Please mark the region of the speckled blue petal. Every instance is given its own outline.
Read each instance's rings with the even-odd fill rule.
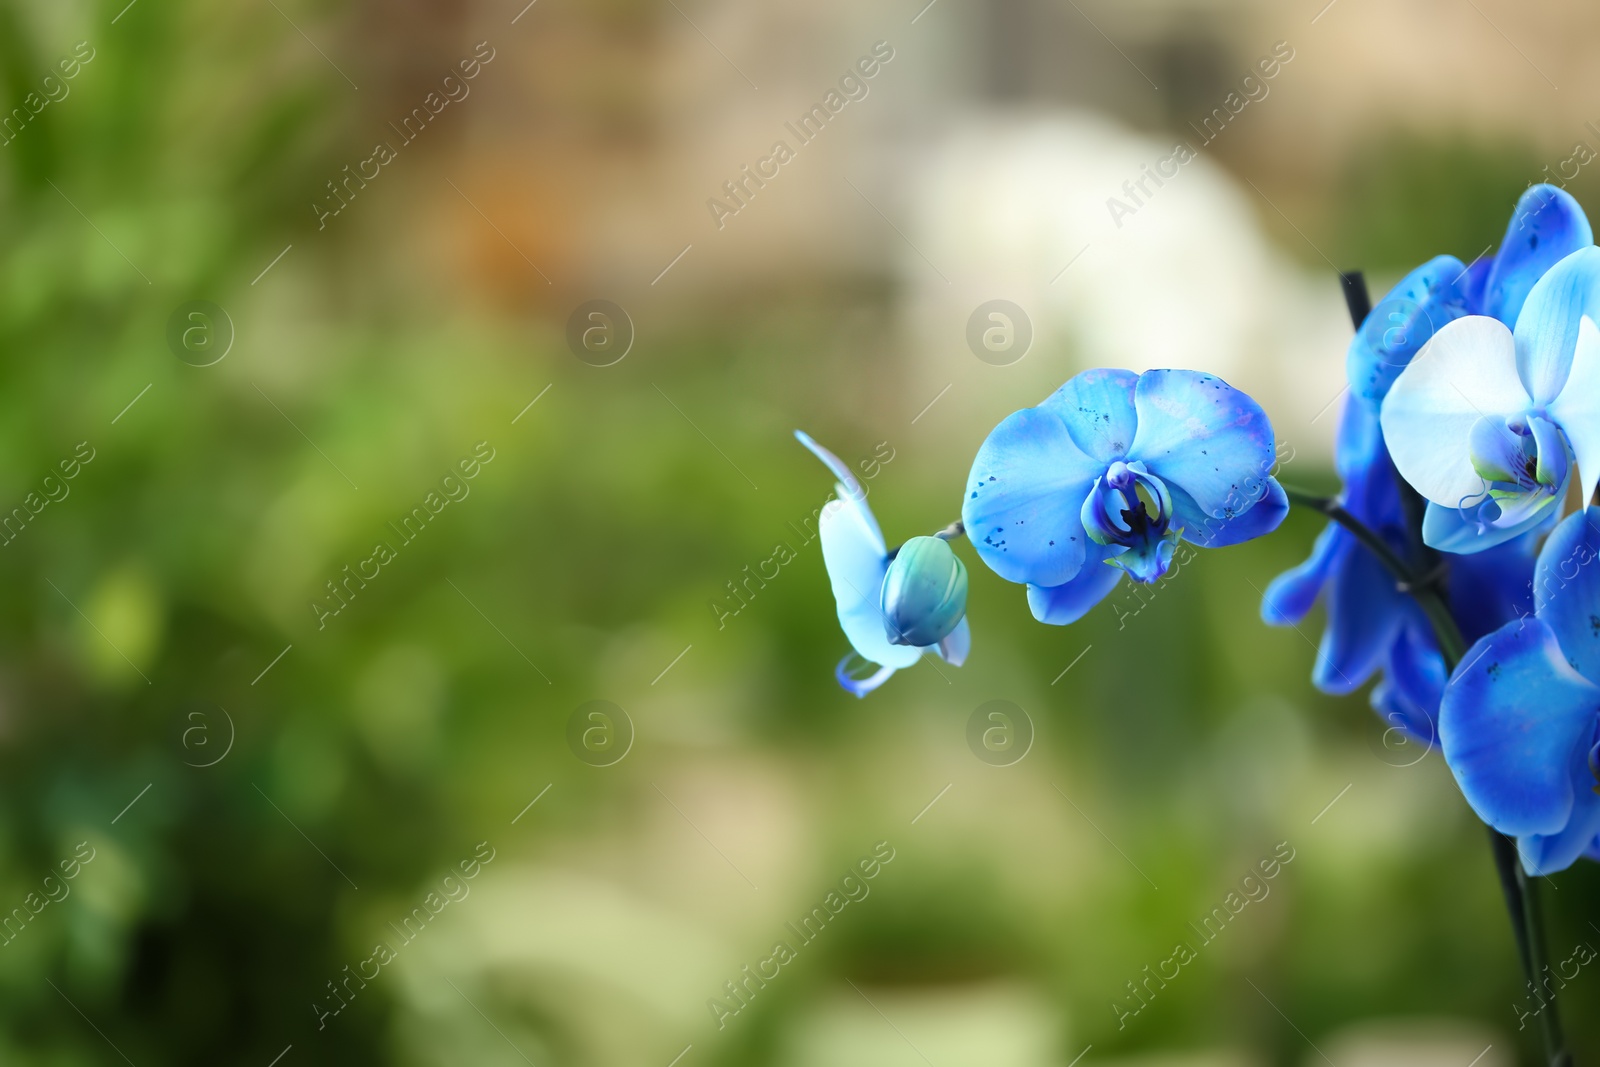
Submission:
[[[1110,593],[1124,575],[1124,570],[1106,563],[1107,549],[1095,545],[1095,550],[1088,558],[1079,574],[1069,582],[1053,587],[1028,586],[1028,602],[1035,619],[1041,622],[1054,625],[1066,625],[1078,621]]]
[[[1568,663],[1591,681],[1600,683],[1600,564],[1600,506],[1574,513],[1560,523],[1544,545],[1535,568],[1533,584],[1537,616],[1551,628]]]
[[[1308,614],[1335,570],[1341,566],[1346,555],[1357,548],[1351,535],[1337,524],[1329,523],[1317,537],[1311,555],[1299,565],[1277,576],[1268,586],[1261,605],[1261,617],[1267,625],[1284,626],[1297,624]]]
[[[1288,514],[1289,504],[1286,494],[1275,478],[1270,477],[1258,486],[1261,496],[1246,510],[1229,518],[1219,518],[1206,515],[1186,492],[1169,486],[1174,508],[1173,527],[1180,527],[1183,539],[1207,548],[1224,547],[1239,544],[1270,533],[1276,529]]]
[[[1353,394],[1370,405],[1381,403],[1396,378],[1426,342],[1447,323],[1470,312],[1465,287],[1472,281],[1468,268],[1454,256],[1443,255],[1426,262],[1402,279],[1373,309],[1350,342],[1347,352],[1347,375]]]
[[[1536,405],[1545,406],[1555,399],[1568,379],[1579,334],[1581,316],[1600,314],[1600,248],[1589,246],[1563,258],[1537,281],[1528,296],[1514,327],[1517,373]]]
[[[1472,262],[1468,267],[1466,276],[1458,285],[1469,314],[1487,314],[1485,295],[1488,285],[1488,278],[1494,267],[1495,257],[1484,256]],[[1514,319],[1507,321],[1507,325],[1514,325]]]
[[[1600,706],[1600,689],[1571,667],[1550,627],[1537,617],[1509,624],[1473,645],[1443,694],[1439,723],[1443,753],[1471,807],[1485,822],[1504,833],[1518,836],[1558,834],[1567,827],[1574,805],[1573,763],[1580,749],[1585,762]]]
[[[1497,318],[1509,325],[1514,325],[1529,293],[1539,278],[1564,257],[1594,243],[1590,224],[1576,200],[1564,191],[1548,184],[1538,184],[1527,189],[1519,200],[1485,282],[1477,312]]]
[[[1008,416],[987,437],[974,460],[963,501],[962,516],[966,532],[981,560],[1003,578],[1018,583],[1059,585],[1073,578],[1084,564],[1086,537],[1080,517],[1081,507],[1103,466],[1076,445],[1061,417],[1053,411],[1031,407]]]
[[[1120,369],[1094,369],[1076,375],[1039,406],[1056,414],[1061,418],[1073,440],[1080,450],[1099,461],[1102,467],[1125,457],[1135,435],[1137,423],[1134,395],[1139,375],[1132,371]]]
[[[1142,461],[1153,475],[1187,494],[1205,514],[1228,519],[1246,510],[1266,493],[1263,486],[1275,464],[1275,443],[1270,421],[1255,400],[1215,376],[1187,370],[1150,370],[1141,375],[1134,393],[1139,425],[1129,453],[1130,461]]]

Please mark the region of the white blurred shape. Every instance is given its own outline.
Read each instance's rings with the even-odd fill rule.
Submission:
[[[908,327],[921,353],[963,349],[967,318],[978,304],[997,297],[1012,300],[1028,311],[1036,334],[1031,351],[1012,377],[1018,407],[1038,402],[1049,389],[1089,366],[1183,367],[1213,372],[1259,399],[1300,454],[1327,455],[1336,417],[1308,424],[1343,388],[1344,351],[1350,332],[1333,267],[1308,272],[1270,242],[1260,221],[1275,209],[1216,163],[1203,149],[1158,186],[1148,174],[1177,163],[1176,142],[1141,135],[1094,114],[1064,112],[1046,115],[976,114],[951,119],[945,136],[922,155],[903,161],[911,222],[896,258],[907,291]]]
[[[942,1067],[1056,1067],[1062,1014],[1040,991],[1011,981],[921,989],[890,989],[869,985],[847,986],[801,1015],[793,1025],[780,1061],[787,1067],[925,1067],[930,1060]]]
[[[1309,1052],[1303,1061],[1309,1066],[1330,1060],[1342,1067],[1468,1067],[1507,1067],[1515,1062],[1516,1042],[1487,1030],[1477,1023],[1460,1020],[1411,1018],[1361,1023],[1317,1040],[1323,1052]]]

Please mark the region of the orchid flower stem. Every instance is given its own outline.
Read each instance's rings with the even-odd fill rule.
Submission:
[[[1548,971],[1541,900],[1536,880],[1530,876],[1521,861],[1514,861],[1512,871],[1522,905],[1522,918],[1527,946],[1525,967],[1537,989],[1542,976]],[[1566,1049],[1554,990],[1546,990],[1548,1001],[1540,994],[1542,1009],[1539,1016],[1548,1067],[1572,1067],[1573,1059]],[[1516,843],[1507,837],[1514,853]]]
[[[1420,575],[1384,542],[1380,536],[1351,514],[1335,499],[1284,486],[1285,493],[1292,503],[1316,510],[1343,527],[1376,557],[1394,577],[1400,589],[1411,596],[1428,618],[1433,628],[1448,670],[1453,671],[1465,653],[1465,643],[1451,613],[1438,591],[1436,575]]]

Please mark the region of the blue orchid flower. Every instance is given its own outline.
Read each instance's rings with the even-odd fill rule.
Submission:
[[[1416,744],[1431,745],[1438,741],[1438,704],[1445,688],[1445,662],[1426,616],[1378,559],[1339,523],[1328,523],[1305,562],[1274,578],[1261,602],[1261,618],[1270,625],[1298,625],[1322,597],[1328,616],[1311,682],[1325,693],[1350,694],[1381,670],[1383,676],[1371,694],[1371,703],[1382,718]],[[1408,548],[1397,474],[1382,441],[1376,411],[1354,399],[1343,411],[1333,463],[1344,481],[1343,507],[1403,558]],[[1472,557],[1451,557],[1447,589],[1461,631],[1469,642],[1534,608],[1529,582],[1533,576],[1534,536],[1524,536]]]
[[[1469,316],[1487,316],[1514,327],[1534,286],[1558,261],[1593,244],[1592,227],[1572,196],[1550,185],[1535,185],[1519,199],[1498,252],[1466,266],[1454,256],[1436,256],[1404,277],[1360,324],[1347,350],[1347,371],[1352,393],[1337,434],[1335,464],[1343,482],[1342,505],[1404,558],[1409,547],[1397,476],[1378,418],[1379,407],[1402,372],[1442,327]],[[1369,699],[1381,716],[1411,740],[1428,746],[1437,740],[1437,712],[1447,674],[1432,630],[1413,601],[1381,565],[1345,528],[1331,522],[1318,538],[1309,559],[1274,580],[1263,599],[1261,616],[1270,625],[1298,625],[1320,597],[1326,603],[1327,621],[1312,678],[1319,690],[1335,694],[1349,693],[1383,672]],[[1447,587],[1458,626],[1469,642],[1531,609],[1530,580],[1541,521],[1535,520],[1520,538],[1515,530],[1479,556],[1453,558]]]
[[[1519,199],[1498,252],[1468,266],[1452,255],[1438,256],[1412,271],[1380,301],[1352,339],[1347,352],[1347,374],[1353,393],[1373,406],[1380,404],[1395,380],[1421,348],[1446,324],[1469,315],[1489,316],[1513,327],[1534,284],[1565,256],[1594,244],[1591,226],[1578,203],[1563,190],[1547,184],[1531,186]]]
[[[1534,583],[1534,616],[1510,622],[1477,642],[1445,689],[1439,718],[1443,753],[1470,805],[1487,824],[1517,839],[1522,863],[1534,875],[1563,870],[1582,855],[1600,850],[1600,617],[1600,568],[1593,565],[1600,554],[1600,508],[1589,507],[1566,518],[1551,535],[1538,558]]]
[[[970,648],[970,631],[965,617],[966,571],[942,539],[916,538],[891,556],[873,513],[865,502],[866,492],[846,463],[798,429],[795,437],[836,475],[835,497],[823,507],[818,526],[825,566],[830,578],[840,624],[854,652],[839,662],[834,673],[841,686],[859,698],[876,689],[898,670],[914,665],[925,653],[934,653],[956,667],[964,663]],[[857,659],[877,668],[861,676]],[[943,553],[920,542],[937,540],[945,548]]]
[[[1270,422],[1256,401],[1213,376],[1186,370],[1131,371],[1099,368],[1078,374],[1038,406],[1013,413],[991,432],[974,459],[963,504],[962,520],[980,558],[1003,579],[1027,585],[1030,608],[1039,621],[1055,624],[1075,622],[1111,591],[1124,574],[1139,583],[1153,583],[1168,571],[1179,538],[1204,547],[1232,545],[1273,531],[1287,514],[1287,497],[1270,473],[1276,447]]]
[[[1344,695],[1364,686],[1380,669],[1384,674],[1369,698],[1376,712],[1411,741],[1427,746],[1437,742],[1437,713],[1446,678],[1443,659],[1426,617],[1372,553],[1341,524],[1328,523],[1305,562],[1274,579],[1262,600],[1261,615],[1268,625],[1297,626],[1321,598],[1328,617],[1311,679],[1321,692]],[[1345,485],[1341,500],[1345,509],[1403,558],[1409,549],[1397,475],[1385,449],[1376,412],[1357,398],[1347,403],[1336,439],[1335,466]],[[1452,558],[1447,589],[1457,623],[1468,642],[1533,609],[1528,585],[1534,565],[1534,537],[1525,536],[1479,555]]]
[[[1600,470],[1600,334],[1589,314],[1600,314],[1600,249],[1591,246],[1566,256],[1533,286],[1512,330],[1495,318],[1468,315],[1442,327],[1397,378],[1381,406],[1381,425],[1397,470],[1429,503],[1423,526],[1424,541],[1432,547],[1455,553],[1478,552],[1544,526],[1558,517],[1575,461],[1582,472],[1583,500],[1591,499]]]

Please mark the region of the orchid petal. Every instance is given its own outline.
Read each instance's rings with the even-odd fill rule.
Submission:
[[[1136,433],[1137,414],[1134,402],[1135,390],[1139,375],[1132,371],[1119,369],[1094,369],[1076,375],[1038,406],[1061,418],[1074,442],[1082,452],[1098,460],[1102,467],[1125,457]]]
[[[1376,407],[1351,399],[1344,406],[1335,442],[1335,468],[1346,484],[1366,479],[1376,461],[1385,453],[1384,445]]]
[[[1549,420],[1536,415],[1528,419],[1529,429],[1536,443],[1535,447],[1537,458],[1535,477],[1539,484],[1550,487],[1564,486],[1568,477],[1570,464],[1567,448],[1558,427]]]
[[[1134,396],[1139,425],[1128,456],[1144,463],[1152,474],[1191,497],[1206,515],[1227,518],[1242,512],[1266,492],[1262,487],[1275,463],[1275,443],[1270,421],[1255,400],[1214,376],[1186,370],[1150,370],[1140,376]]]
[[[952,665],[958,667],[963,665],[970,652],[971,640],[970,629],[967,619],[963,617],[952,632],[940,641],[936,646],[932,646],[939,656]]]
[[[1442,657],[1431,639],[1423,636],[1419,627],[1405,626],[1400,631],[1390,651],[1384,680],[1374,690],[1371,700],[1374,708],[1393,726],[1397,728],[1411,741],[1426,747],[1433,747],[1438,739],[1436,722],[1439,704],[1447,678]]]
[[[1505,236],[1488,272],[1479,306],[1482,314],[1494,317],[1509,325],[1514,325],[1533,286],[1553,266],[1568,255],[1594,243],[1591,227],[1582,209],[1571,195],[1549,184],[1540,184],[1531,187],[1522,194],[1510,220]]]
[[[1581,320],[1570,372],[1560,392],[1548,406],[1548,412],[1564,432],[1575,456],[1582,479],[1582,500],[1586,503],[1593,499],[1597,483],[1600,479],[1600,330],[1589,315],[1584,315]]]
[[[1383,663],[1406,616],[1406,599],[1396,588],[1394,579],[1372,553],[1363,547],[1354,547],[1334,576],[1326,594],[1327,622],[1313,672],[1313,683],[1321,691],[1339,696],[1353,691],[1365,683]]]
[[[861,658],[853,653],[845,656],[836,666],[835,676],[840,685],[858,698],[862,698],[882,685],[896,672],[896,667],[880,666],[877,671],[863,678],[857,678],[848,671],[852,660]]]
[[[1487,551],[1458,556],[1450,561],[1448,590],[1451,609],[1466,641],[1470,643],[1511,621],[1533,614],[1535,609],[1532,591],[1537,542],[1555,515],[1553,511],[1523,535]]]
[[[1268,586],[1261,605],[1261,617],[1266,624],[1275,626],[1294,625],[1307,615],[1333,574],[1341,567],[1344,557],[1356,547],[1349,533],[1335,523],[1329,523],[1317,537],[1311,555],[1296,567],[1277,576]]]
[[[1600,249],[1590,246],[1568,255],[1551,268],[1533,287],[1516,321],[1515,334],[1517,371],[1528,392],[1538,405],[1547,405],[1555,399],[1568,379],[1578,338],[1581,316],[1596,314],[1600,304]]]
[[[1096,546],[1096,551],[1090,555],[1081,571],[1071,580],[1055,587],[1028,586],[1028,601],[1035,620],[1052,625],[1065,625],[1078,621],[1110,593],[1125,573],[1122,569],[1106,563],[1106,549]]]
[[[1549,625],[1535,618],[1510,623],[1475,644],[1445,690],[1439,721],[1443,753],[1471,807],[1487,823],[1506,835],[1555,834],[1566,828],[1574,806],[1573,751],[1587,744],[1594,731],[1600,689],[1571,667]]]
[[[1600,682],[1600,566],[1593,566],[1600,555],[1600,507],[1589,507],[1564,519],[1545,543],[1535,567],[1533,583],[1537,617],[1549,625],[1568,663],[1590,681]]]
[[[1076,446],[1063,420],[1054,412],[1032,407],[1011,414],[990,433],[975,458],[969,477],[962,512],[964,526],[980,558],[1001,577],[1014,582],[1057,586],[1073,578],[1084,564],[1086,537],[1080,517],[1082,505],[1103,466]]]
[[[1493,257],[1484,256],[1475,260],[1468,266],[1466,276],[1457,284],[1469,313],[1480,314],[1491,314],[1484,309],[1489,276],[1494,267],[1495,261]],[[1514,316],[1508,319],[1492,314],[1508,325],[1514,325]],[[1536,277],[1528,282],[1529,288]],[[1520,299],[1517,304],[1518,311],[1521,305]],[[1525,299],[1525,291],[1521,299]]]
[[[831,470],[843,487],[838,494],[840,498],[851,497],[863,500],[867,494],[848,465],[828,449],[818,443],[803,431],[796,429],[794,433],[796,438]],[[876,523],[874,519],[872,524],[876,529]]]
[[[1380,422],[1393,462],[1401,476],[1427,499],[1452,508],[1484,492],[1484,482],[1471,463],[1469,443],[1472,428],[1481,418],[1507,418],[1528,409],[1531,402],[1517,375],[1516,347],[1510,330],[1494,318],[1471,316],[1454,321],[1442,328],[1399,376],[1382,405]]]
[[[887,638],[885,620],[878,603],[888,565],[886,544],[859,483],[839,459],[799,430],[795,435],[841,479],[835,488],[837,497],[823,505],[818,526],[824,561],[831,583],[840,624],[856,653],[868,660],[888,667],[901,668],[913,665],[919,656],[917,648],[892,644]]]
[[[1559,833],[1552,835],[1529,835],[1518,838],[1519,856],[1525,870],[1532,876],[1544,876],[1564,870],[1594,846],[1600,830],[1600,797],[1593,792],[1594,777],[1585,766],[1576,772],[1578,776],[1574,782],[1575,798],[1572,813],[1567,824]]]
[[[1180,529],[1183,539],[1206,548],[1225,547],[1242,543],[1273,532],[1289,513],[1289,502],[1283,489],[1275,478],[1269,477],[1258,486],[1261,496],[1245,510],[1226,519],[1207,516],[1188,494],[1174,486],[1169,488],[1173,503],[1173,526]]]
[[[1480,524],[1469,509],[1447,507],[1431,502],[1427,504],[1423,524],[1423,540],[1426,545],[1439,551],[1465,556],[1496,548],[1524,535],[1549,525],[1558,513],[1553,506],[1559,498],[1552,496],[1535,501],[1528,514],[1515,523],[1495,524]]]
[[[1413,270],[1379,302],[1358,329],[1347,350],[1347,376],[1355,395],[1373,406],[1381,402],[1394,381],[1416,354],[1444,325],[1468,313],[1469,306],[1461,286],[1469,280],[1469,270],[1455,256],[1441,255]]]

